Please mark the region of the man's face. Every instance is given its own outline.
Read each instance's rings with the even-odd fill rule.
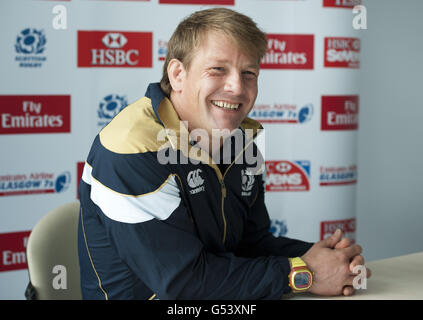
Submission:
[[[204,37],[201,45],[194,54],[189,68],[183,81],[180,99],[182,111],[183,120],[188,121],[189,131],[200,128],[206,130],[210,135],[213,129],[227,129],[231,131],[239,127],[241,123],[253,107],[257,94],[257,84],[259,69],[257,61],[243,52],[229,37],[222,33],[214,32],[208,32]]]

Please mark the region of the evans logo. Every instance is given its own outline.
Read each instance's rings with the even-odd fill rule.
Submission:
[[[78,31],[78,67],[133,67],[135,68],[152,67],[152,32],[128,32],[106,31]]]
[[[310,190],[310,184],[309,180],[310,174],[310,161],[291,161],[280,160],[276,161],[266,161],[266,191],[274,192],[281,191],[306,191]]]

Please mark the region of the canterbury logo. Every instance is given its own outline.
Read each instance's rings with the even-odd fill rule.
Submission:
[[[246,170],[241,170],[241,171],[242,191],[247,192],[251,191],[252,187],[253,188],[255,180],[255,178],[250,171]]]
[[[203,185],[204,181],[200,175],[200,173],[203,171],[200,169],[195,169],[197,170],[190,171],[188,174],[187,179],[188,185],[192,188],[196,188],[202,185]]]

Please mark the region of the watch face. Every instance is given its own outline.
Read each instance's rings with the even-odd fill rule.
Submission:
[[[297,289],[301,289],[308,288],[311,282],[311,275],[307,272],[297,272],[294,277],[294,285]]]

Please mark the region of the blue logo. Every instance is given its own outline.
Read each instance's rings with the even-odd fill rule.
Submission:
[[[278,220],[274,219],[276,220],[271,220],[270,232],[276,237],[284,236],[286,235],[288,231],[287,226],[285,220]]]
[[[17,37],[15,48],[17,53],[28,54],[40,54],[44,52],[46,42],[46,38],[42,30],[39,30],[31,28],[27,28],[22,31]]]
[[[158,45],[159,46],[158,53],[158,59],[159,61],[163,61],[165,60],[168,49],[168,43],[165,41],[159,40]]]
[[[312,119],[313,115],[313,104],[310,103],[300,107],[294,104],[276,104],[276,103],[272,105],[268,104],[256,104],[249,114],[249,117],[262,123],[275,123],[298,124],[302,124],[308,122]]]
[[[121,96],[116,94],[110,94],[103,98],[99,105],[98,114],[99,121],[98,125],[102,127],[109,123],[118,113],[128,105],[128,103],[125,96]]]
[[[298,113],[298,122],[301,123],[307,122],[310,121],[313,115],[313,105],[311,104],[307,104],[300,109]]]
[[[71,176],[69,172],[64,172],[57,177],[55,183],[55,191],[58,193],[63,192],[67,190],[70,184],[71,180]]]
[[[15,49],[17,54],[15,60],[19,62],[19,67],[41,67],[42,62],[46,61],[46,56],[42,55],[46,48],[46,44],[47,40],[43,30],[39,30],[34,28],[26,28],[18,34],[15,45]]]

